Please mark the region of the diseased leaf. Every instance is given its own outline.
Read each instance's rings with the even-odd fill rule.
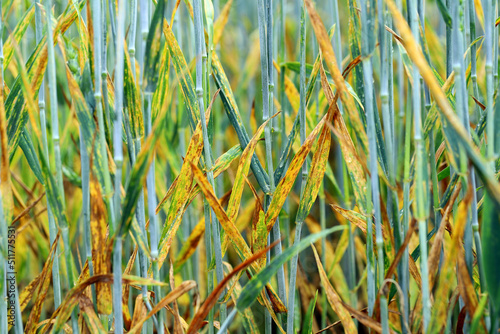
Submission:
[[[213,193],[213,190],[208,181],[199,168],[195,165],[191,163],[191,168],[193,169],[195,178],[217,218],[221,224],[225,232],[228,236],[240,258],[243,260],[251,257],[252,255],[250,248],[234,224],[229,218],[217,198]],[[266,288],[268,292],[273,308],[279,312],[285,312],[286,308],[282,302],[277,296],[273,288],[268,284]],[[252,263],[252,268],[257,272],[261,270],[260,266],[256,263]],[[268,301],[265,297],[263,301]],[[267,304],[266,306],[270,310]]]
[[[348,311],[345,309],[339,296],[335,290],[330,283],[321,263],[321,261],[314,245],[311,245],[314,252],[314,254],[319,271],[321,281],[329,302],[334,311],[339,317],[346,333],[357,333],[357,329]]]
[[[266,213],[266,225],[269,232],[276,221],[290,191],[302,166],[306,159],[318,134],[322,128],[327,118],[326,114],[306,139],[292,160],[285,175],[277,186],[267,212]]]
[[[161,267],[167,256],[178,229],[188,201],[191,187],[193,183],[193,171],[191,165],[199,160],[201,156],[203,148],[203,140],[201,122],[199,122],[193,134],[178,178],[177,183],[174,189],[172,198],[168,212],[166,223],[161,234],[159,249],[158,267]],[[213,100],[207,109],[206,114],[206,120],[210,119],[210,114]]]
[[[312,0],[305,0],[305,4],[317,39],[324,58],[330,73],[335,83],[336,88],[343,105],[349,115],[351,123],[361,141],[363,147],[367,149],[368,143],[366,133],[360,118],[352,96],[349,93],[344,79],[342,75],[340,67],[337,63],[335,54],[332,46],[331,41],[318,13],[315,10]]]
[[[290,260],[294,255],[299,253],[306,248],[312,243],[319,239],[324,237],[334,232],[339,231],[345,228],[344,226],[336,226],[315,234],[310,235],[303,239],[297,244],[295,244],[282,252],[282,254],[274,258],[263,270],[253,277],[245,286],[237,302],[236,306],[238,310],[243,311],[254,303],[257,297],[261,292],[267,282],[274,276],[281,265]]]
[[[196,282],[187,280],[183,282],[177,287],[173,290],[168,293],[161,301],[159,301],[147,315],[140,318],[140,319],[137,323],[128,333],[131,334],[139,333],[144,323],[164,307],[177,299],[185,293],[191,290],[196,287]]]
[[[95,275],[111,273],[111,249],[107,242],[107,233],[109,232],[107,226],[107,214],[105,204],[103,200],[99,184],[95,178],[91,176],[90,185],[90,226],[92,234],[92,261]],[[111,295],[111,289],[109,285],[98,282],[96,286],[97,303],[97,309],[100,314],[110,314],[112,310]]]
[[[59,233],[55,238],[50,250],[49,257],[45,263],[39,278],[40,280],[36,288],[36,292],[34,292],[32,296],[36,294],[37,298],[33,307],[30,312],[28,320],[25,327],[25,333],[36,333],[36,325],[40,319],[41,314],[43,305],[46,299],[47,294],[50,286],[52,270],[52,264],[55,256],[59,238]]]

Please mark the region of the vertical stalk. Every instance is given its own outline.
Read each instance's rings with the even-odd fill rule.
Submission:
[[[465,69],[463,63],[463,51],[464,47],[462,35],[462,19],[463,7],[461,3],[456,3],[454,10],[454,18],[453,22],[455,51],[454,58],[455,85],[456,89],[456,106],[459,116],[461,116],[462,123],[470,135],[470,128]],[[482,249],[479,232],[477,205],[477,199],[475,173],[473,166],[466,166],[470,179],[471,185],[473,188],[473,199],[469,214],[470,218],[466,227],[466,232],[464,236],[465,256],[469,273],[472,278],[473,261],[474,257],[473,252],[472,238],[474,237],[481,289],[482,291],[486,290],[482,257]],[[475,54],[471,54],[471,69],[472,67],[472,61],[475,57]],[[489,328],[489,317],[486,315],[486,323]],[[464,185],[467,186],[468,182],[464,179]],[[467,187],[463,187],[464,192]]]
[[[380,192],[378,176],[378,166],[375,125],[375,111],[373,108],[373,98],[374,94],[373,81],[373,72],[371,58],[372,49],[370,40],[371,30],[368,22],[374,19],[372,16],[374,2],[367,3],[365,0],[360,0],[361,9],[362,33],[362,51],[365,98],[365,107],[367,118],[367,132],[369,144],[369,165],[371,177],[370,181],[371,195],[369,192],[367,198],[371,196],[373,204],[376,233],[376,240],[378,263],[378,285],[380,289],[383,285],[384,277],[385,273],[384,268],[384,260],[382,230],[382,218],[380,206]],[[385,294],[381,292],[380,297],[381,320],[383,332],[389,333],[387,301]],[[382,94],[387,94],[387,77],[385,64],[383,64],[382,80],[386,81],[381,83],[385,90]],[[380,37],[380,44],[381,56],[385,53],[384,35],[382,30]],[[383,104],[388,110],[388,104],[382,98]],[[366,212],[371,216],[371,211]],[[367,248],[367,252],[373,251]],[[384,60],[383,55],[380,59]],[[383,22],[383,15],[381,15],[382,20]]]
[[[147,241],[146,229],[145,206],[144,192],[142,188],[140,194],[138,201],[136,211],[136,217],[140,230],[140,232],[144,237]],[[148,259],[143,249],[139,248],[139,260],[140,276],[144,278],[148,278]],[[138,135],[137,137],[133,139],[134,143],[133,147],[132,158],[133,164],[135,164],[135,161],[141,149],[141,139]],[[141,293],[143,297],[144,302],[149,312],[152,308],[148,295],[148,289],[146,284],[143,284],[141,288]],[[152,331],[152,321],[148,320],[143,328],[143,333],[148,333],[146,332]],[[155,321],[156,317],[153,317],[153,321]]]
[[[114,46],[115,52],[116,53],[117,33],[116,29],[117,22],[115,18],[115,6],[113,1],[109,0],[104,0],[102,1],[107,1],[108,5],[108,10],[110,19],[110,23],[112,35],[112,41],[113,41],[112,45]]]
[[[98,123],[98,138],[100,145],[100,156],[104,170],[104,180],[103,193],[110,219],[110,231],[114,231],[115,215],[115,206],[111,198],[113,194],[113,188],[109,168],[106,144],[105,127],[102,106],[102,96],[101,87],[106,87],[104,91],[105,95],[105,101],[107,101],[107,78],[105,41],[101,40],[104,34],[101,30],[101,25],[95,23],[94,30],[94,96],[96,103],[95,105]],[[99,0],[92,0],[93,22],[98,22],[105,21],[105,15],[103,15],[101,10],[103,7]],[[119,130],[121,131],[121,126]],[[121,141],[121,133],[120,138]]]
[[[263,108],[263,122],[267,121],[270,116],[274,114],[274,77],[273,54],[273,45],[274,41],[273,34],[273,0],[268,0],[266,3],[266,30],[267,34],[266,38],[267,46],[267,59],[268,83],[267,87],[263,85],[263,89],[268,89],[268,108]],[[273,195],[275,188],[274,172],[272,154],[272,142],[271,125],[269,122],[265,129],[266,159],[266,164],[270,181],[270,192]],[[280,266],[277,273],[278,295],[282,302],[286,304],[286,292],[284,266]],[[281,236],[279,218],[273,226],[272,242],[279,241],[275,248],[274,247],[275,256],[281,255],[282,251]],[[271,194],[267,203],[270,203],[271,199]],[[263,105],[265,105],[267,101],[263,100]],[[261,48],[261,63],[262,61],[262,50]],[[261,45],[263,44],[261,39]]]
[[[214,178],[212,168],[212,156],[208,134],[205,113],[204,100],[202,59],[204,39],[203,29],[202,10],[200,0],[195,0],[193,4],[195,28],[196,67],[196,92],[198,100],[203,136],[205,162],[208,180],[211,186],[214,190]],[[212,224],[211,228],[213,233],[216,268],[216,273],[217,281],[220,282],[223,278],[223,272],[222,255],[219,228],[219,223],[212,209],[208,207],[205,199],[205,224],[209,225],[211,220]],[[205,234],[210,238],[210,228],[206,228]],[[225,321],[225,314],[221,313],[221,323]],[[210,265],[211,256],[207,256],[207,265]],[[210,323],[209,332],[213,332],[213,327]],[[211,274],[209,272],[209,283]],[[207,245],[207,251],[209,248],[207,243]],[[209,286],[209,289],[213,288]],[[224,305],[221,309],[225,307]]]
[[[388,114],[384,118],[384,130],[386,134],[386,146],[389,161],[388,165],[389,175],[389,180],[392,186],[396,187],[397,182],[398,160],[397,144],[398,140],[395,123],[396,122],[394,102],[394,82],[393,59],[393,43],[390,35],[387,42],[386,57],[384,62],[388,72],[387,83],[387,91],[388,105],[383,108],[388,108]],[[399,218],[399,201],[397,191],[391,191],[388,187],[388,198],[387,213],[391,220],[391,223],[394,229],[395,249],[400,249],[404,237],[403,227]],[[401,314],[400,318],[402,331],[406,334],[407,330],[405,325],[406,321],[403,307],[405,303],[404,298],[400,303],[400,308]],[[400,261],[397,269],[401,287],[404,276],[402,260]],[[386,25],[392,29],[392,20],[388,12],[384,11],[383,15],[386,15]],[[401,81],[399,84],[404,85]],[[389,133],[389,139],[387,137]]]
[[[407,106],[406,115],[404,136],[404,152],[403,197],[403,233],[406,238],[409,229],[410,219],[410,188],[411,184],[410,173],[410,167],[411,163],[410,160],[411,134],[412,120],[410,108]],[[404,276],[401,279],[401,285],[404,297],[404,312],[403,314],[406,321],[409,321],[409,312],[410,308],[409,301],[409,250],[406,246],[402,260],[402,268],[401,270]],[[401,117],[401,123],[403,123],[403,119]]]
[[[287,100],[285,92],[285,83],[286,67],[281,65],[279,88],[280,90],[280,101],[282,109],[282,114],[280,115],[281,139],[281,151],[282,153],[285,149],[287,141],[286,126],[286,119],[287,115],[286,106]],[[280,36],[279,58],[280,62],[284,63],[286,59],[286,45],[285,41],[286,37],[286,0],[280,0],[281,15],[280,20],[280,30],[281,38]],[[289,204],[289,199],[287,198],[283,206],[283,209],[286,214],[281,220],[284,228],[285,238],[285,247],[290,247],[290,220],[288,215],[290,211]],[[283,328],[287,328],[288,324],[288,318],[284,316],[282,319],[282,324]],[[286,305],[286,297],[283,301]],[[287,268],[290,269],[288,262]]]
[[[123,95],[124,55],[125,19],[125,4],[124,0],[118,0],[118,7],[116,39],[115,49],[116,53],[115,60],[115,80],[114,84],[115,92],[115,115],[113,131],[113,137],[114,159],[116,167],[114,195],[113,200],[115,212],[116,222],[120,216],[121,200],[121,184],[123,160],[122,121]],[[113,305],[115,321],[115,333],[119,334],[123,334],[122,296],[122,238],[119,231],[115,231],[116,235],[113,253]]]
[[[440,194],[439,183],[437,173],[437,162],[435,159],[436,153],[435,136],[434,129],[431,129],[428,134],[429,142],[429,148],[428,157],[430,165],[431,176],[432,190],[432,204],[433,202],[432,210],[434,217],[434,225],[432,233],[437,231],[439,227],[439,222],[441,221],[440,202]],[[423,78],[419,78],[421,79],[421,85],[424,85],[425,101],[425,109],[427,115],[431,108],[430,93],[427,85],[423,84]],[[425,13],[423,8],[423,4],[420,4],[420,23],[421,23],[424,35],[425,35]],[[426,52],[426,57],[430,63],[430,56]],[[441,256],[443,256],[443,252],[441,250]],[[452,61],[447,59],[448,63]],[[475,53],[473,56],[475,60]]]
[[[62,169],[60,149],[59,124],[58,114],[57,95],[56,66],[55,61],[54,40],[53,42],[51,16],[52,4],[51,0],[48,0],[46,5],[47,19],[47,32],[48,54],[48,79],[50,103],[52,137],[56,169],[56,181],[59,193],[63,202],[65,201],[64,196],[64,190],[62,173]]]
[[[49,155],[45,108],[45,80],[43,80],[41,84],[38,96],[39,114],[40,119],[42,136],[43,154],[45,155],[46,161],[49,161]],[[57,309],[61,303],[61,289],[59,263],[59,257],[55,256],[53,262],[52,272],[54,301],[54,305]],[[35,0],[35,14],[36,36],[37,45],[41,40],[43,35],[42,31],[43,29],[43,25],[41,17],[41,9],[39,0]],[[49,225],[49,237],[51,245],[54,241],[57,233],[57,228],[51,206],[47,197],[46,199],[47,210]]]
[[[434,206],[437,207],[439,200],[439,190],[437,178],[437,174],[435,158],[434,134],[432,130],[429,136],[429,158],[431,173],[432,190]],[[424,116],[425,117],[431,108],[430,94],[428,86],[424,82],[423,78],[419,75],[421,91],[424,94],[422,100],[424,104],[424,108],[421,109]],[[416,178],[418,183],[419,181],[421,186],[424,182],[424,178],[428,180],[428,174],[426,170],[428,167],[424,159],[425,143],[422,146],[422,150],[421,154],[422,158],[421,168],[418,164],[419,172],[423,179]],[[421,30],[425,40],[425,0],[419,0],[418,5],[418,15],[420,20]],[[424,266],[421,265],[422,273],[426,273],[426,278],[428,278],[427,245],[427,235],[425,238],[424,248],[422,248],[421,255],[426,257],[421,257],[421,261],[425,261]],[[427,201],[428,203],[422,205],[422,214],[430,208],[428,206],[430,202],[425,189],[420,192],[425,194],[420,196],[423,197],[422,202]],[[437,222],[441,221],[440,212],[436,208],[434,216],[434,223],[433,232],[437,231],[438,227]],[[430,56],[424,48],[423,50],[424,54],[428,62],[430,63]],[[429,288],[424,286],[423,285],[424,295]],[[430,299],[427,303],[427,307],[431,308]],[[427,312],[424,307],[424,318]],[[419,225],[419,232],[423,234]],[[417,204],[417,211],[420,210]],[[418,212],[417,217],[421,214]],[[422,243],[423,238],[419,241]],[[427,228],[427,223],[424,224]],[[423,282],[428,285],[428,282]]]
[[[332,4],[332,13],[333,19],[335,26],[335,31],[333,41],[333,47],[335,51],[335,54],[337,62],[340,66],[342,63],[342,54],[341,33],[341,29],[339,16],[338,5],[338,0],[331,0]],[[339,102],[339,109],[342,110],[342,106]]]
[[[143,67],[145,58],[147,37],[149,33],[150,15],[150,6],[149,1],[144,0],[140,0],[140,17],[141,39],[141,47],[140,65],[141,73],[139,81],[139,86],[142,87],[143,78],[144,74]]]
[[[411,135],[411,114],[409,109],[405,110],[404,97],[405,93],[404,88],[405,81],[404,76],[404,71],[402,57],[398,52],[397,63],[398,80],[399,112],[399,129],[398,144],[401,140],[403,157],[403,214],[401,226],[403,238],[407,234],[409,227],[409,223],[410,219],[409,212],[410,201],[409,197],[410,185],[410,157]],[[404,307],[402,311],[402,320],[408,323],[409,319],[409,270],[409,251],[407,246],[401,259],[400,274],[400,283],[403,294],[403,301]],[[398,0],[397,6],[400,12],[403,10],[402,0]],[[403,326],[405,332],[407,326]],[[394,150],[400,151],[399,147]]]
[[[158,259],[159,227],[156,215],[156,209],[157,203],[155,187],[155,159],[154,156],[147,175],[148,211],[149,221],[150,243],[153,277],[156,280],[160,280],[160,276],[158,264]],[[146,50],[146,43],[149,32],[149,1],[141,0],[140,5],[141,15],[140,19],[141,25],[141,43],[140,70],[139,86],[143,88],[144,65]],[[151,105],[153,92],[148,90],[142,92],[143,100],[143,109],[145,124],[145,137],[149,136],[152,128],[152,118]],[[157,333],[163,334],[164,330],[164,311],[159,311],[158,320]],[[160,286],[154,286],[156,303],[162,299]],[[146,235],[145,228],[144,235]]]
[[[412,96],[414,116],[414,137],[416,156],[415,187],[415,200],[417,209],[415,216],[419,225],[420,257],[422,284],[423,330],[426,331],[430,320],[430,296],[428,278],[427,249],[427,230],[425,193],[425,184],[423,179],[425,171],[424,172],[425,164],[423,150],[422,124],[421,115],[422,110],[421,105],[421,95],[420,74],[416,65],[413,65],[413,73],[414,81],[412,91]],[[408,5],[408,10],[411,14],[411,20],[410,25],[415,39],[419,44],[420,35],[416,0],[412,0]]]
[[[286,117],[287,115],[285,106],[287,102],[287,99],[285,93],[285,76],[286,66],[281,66],[280,74],[279,93],[280,97],[279,98],[282,109],[282,114],[280,115],[281,125],[280,123],[281,131],[281,150],[283,151],[285,148],[287,140],[286,131]],[[286,45],[285,41],[286,35],[286,4],[285,0],[280,0],[281,15],[280,20],[280,45],[278,53],[279,53],[279,59],[280,63],[284,63],[286,59]],[[289,231],[289,220],[286,216],[282,221],[282,222],[285,227],[285,231]],[[284,209],[288,214],[288,200],[286,200],[284,205]],[[285,240],[286,243],[290,233],[286,233],[287,238]],[[285,245],[288,247],[288,244]]]
[[[486,84],[486,119],[487,117],[486,126],[486,136],[487,140],[486,145],[486,155],[489,159],[493,159],[494,153],[494,135],[495,135],[493,103],[494,86],[493,77],[493,26],[494,22],[492,17],[493,13],[492,1],[488,0],[483,0],[485,39],[485,46],[486,60],[485,64]],[[491,161],[492,165],[493,161]]]
[[[102,31],[101,50],[101,87],[103,99],[104,115],[108,129],[107,135],[109,136],[112,131],[112,125],[110,115],[110,110],[109,106],[108,93],[107,78],[108,74],[107,67],[107,29],[106,0],[101,0],[101,22],[102,20],[101,27]],[[108,137],[110,141],[111,143],[111,138]]]
[[[468,129],[469,125],[468,107],[467,90],[465,79],[465,71],[463,67],[463,45],[464,41],[462,32],[463,26],[463,7],[461,3],[457,2],[453,7],[453,43],[454,47],[453,58],[453,69],[455,73],[456,101],[456,108],[463,125]],[[464,236],[465,258],[469,274],[472,275],[472,264],[473,260],[472,245],[472,233],[471,222],[468,218],[468,220]],[[460,148],[460,170],[464,176],[468,169],[467,162],[463,148]],[[467,184],[467,180],[463,180],[464,186],[462,191],[466,191]],[[475,221],[477,221],[477,206],[476,209],[471,209],[476,215]],[[474,217],[469,217],[473,220],[474,220]]]
[[[306,36],[305,13],[304,3],[303,2],[301,7],[300,32],[300,48],[299,52],[300,70],[300,84],[299,88],[300,96],[300,102],[298,115],[300,123],[300,141],[302,146],[306,138],[306,66],[306,59],[305,55],[306,49]],[[294,334],[294,321],[295,297],[298,254],[296,254],[292,257],[291,264],[289,286],[288,303],[287,334]],[[300,241],[303,221],[297,221],[296,223],[294,245],[297,245]],[[307,176],[307,161],[302,166],[301,198],[305,187]]]
[[[115,208],[120,208],[120,201],[115,205],[111,197],[113,192],[110,174],[109,175],[108,159],[106,147],[104,118],[102,108],[102,98],[101,87],[105,93],[105,104],[108,109],[107,102],[107,82],[106,59],[106,44],[105,39],[100,39],[106,35],[105,25],[106,17],[102,11],[104,5],[98,0],[92,0],[92,8],[94,27],[94,96],[96,103],[96,111],[98,122],[98,139],[100,143],[100,158],[103,159],[104,177],[104,189],[103,193],[108,210],[111,232],[115,232],[115,216],[119,216],[119,212],[115,212]],[[115,241],[115,245],[119,243],[120,252],[118,254],[115,247],[114,261],[118,256],[120,259],[119,263],[113,263],[114,288],[113,291],[113,306],[115,318],[115,333],[122,333],[123,329],[122,321],[122,310],[121,297],[122,289],[121,280],[121,238],[117,237]],[[114,130],[120,132],[118,137],[120,141],[114,140],[114,144],[120,144],[119,147],[121,153],[121,112],[116,112],[120,117],[119,126],[114,125]],[[121,160],[115,160],[117,168],[115,177],[115,181],[121,180]],[[111,21],[113,27],[114,21],[110,11]],[[120,268],[119,273],[114,270],[118,267]],[[117,109],[115,104],[115,110],[121,110],[121,106]],[[121,45],[123,50],[123,36]],[[115,90],[118,88],[115,81]],[[122,28],[122,37],[123,33],[124,28]],[[104,27],[101,32],[102,25]]]
[[[128,34],[129,39],[128,42],[128,50],[131,64],[132,68],[132,72],[134,79],[136,79],[135,52],[136,37],[137,23],[137,0],[130,0],[130,6],[129,10],[130,16],[130,26]]]
[[[202,20],[204,27],[207,32],[207,38],[205,42],[206,43],[202,43],[203,47],[203,52],[202,56],[203,64],[203,85],[205,96],[205,101],[210,101],[210,82],[209,78],[210,70],[212,67],[212,59],[211,61],[213,46],[213,31],[214,9],[211,0],[202,0],[201,4],[202,6],[202,11],[204,20]],[[208,134],[209,138],[211,144],[213,140],[213,122],[214,118],[212,117],[209,121]]]
[[[113,253],[113,306],[114,314],[115,322],[114,320],[115,327],[114,332],[121,334],[123,333],[122,299],[122,269],[121,265],[122,259],[122,238],[120,234],[117,234],[115,239]]]
[[[479,99],[480,95],[479,94],[479,89],[477,81],[477,60],[476,58],[477,46],[475,43],[470,46],[471,75],[473,95]],[[474,0],[468,0],[468,13],[469,20],[470,40],[471,44],[476,38],[476,27],[475,23],[476,19],[475,10],[475,5]],[[481,113],[481,109],[478,105],[476,109],[477,113],[478,119]]]
[[[382,111],[385,139],[386,150],[389,162],[388,165],[388,174],[390,182],[394,187],[395,179],[395,173],[394,158],[393,154],[394,150],[393,146],[394,142],[393,127],[393,115],[391,114],[391,110],[389,96],[389,81],[391,78],[389,75],[390,67],[392,67],[392,63],[389,63],[390,53],[392,53],[391,40],[387,40],[385,25],[390,23],[385,21],[385,12],[383,2],[379,0],[378,5],[379,29],[379,43],[381,67],[381,85],[380,95],[382,106]],[[388,197],[387,213],[390,218],[393,204],[394,197],[392,195]],[[395,249],[398,249],[397,244]]]
[[[147,175],[148,207],[150,242],[153,276],[154,280],[160,280],[160,277],[158,263],[158,257],[159,253],[158,249],[159,237],[159,229],[156,211],[157,202],[155,188],[155,173],[154,162],[154,157]],[[144,112],[145,110],[145,115],[144,119],[146,120],[145,133],[146,137],[150,135],[152,126],[151,109],[152,93],[147,91],[144,95],[145,105]],[[160,311],[158,319],[158,333],[161,334],[164,332],[163,323],[163,313]],[[161,290],[160,286],[154,286],[156,303],[161,300]]]
[[[54,151],[56,172],[56,181],[58,192],[63,204],[65,202],[60,149],[59,127],[57,97],[56,67],[55,60],[54,44],[52,32],[52,20],[51,16],[52,5],[52,1],[48,0],[46,4],[47,26],[48,65],[48,80],[50,95],[50,104],[52,128],[52,138]],[[69,240],[69,231],[66,221],[59,222],[63,241],[65,249],[65,260],[68,282],[68,289],[72,289],[74,284],[72,258]],[[76,307],[72,312],[71,323],[74,332],[78,330],[78,313]]]
[[[137,26],[137,0],[131,0],[129,9],[130,17],[130,29],[128,35],[129,38],[128,43],[128,49],[133,77],[137,82],[138,80],[136,70],[136,60],[135,56],[136,50],[135,46],[136,42]],[[145,213],[144,192],[141,188],[141,192],[138,200],[136,212],[135,213],[142,235],[147,239],[145,226],[146,222]],[[143,249],[139,248],[139,257],[140,277],[147,278],[148,265],[147,257]],[[131,160],[134,164],[141,147],[141,138],[137,135],[137,131],[135,131],[136,136],[133,140],[133,149],[131,149]],[[147,285],[143,284],[141,290],[141,292],[144,300],[149,309],[151,308],[148,299],[148,294]],[[143,333],[145,333],[152,329],[151,321],[147,321],[145,326],[143,328]],[[147,107],[144,95],[143,97],[144,102],[143,107]],[[141,72],[140,78],[142,78],[142,70]]]
[[[452,29],[447,24],[446,29],[446,77],[448,78],[452,71],[452,40],[451,33]],[[453,0],[446,0],[446,6],[448,10],[451,8],[452,2]]]

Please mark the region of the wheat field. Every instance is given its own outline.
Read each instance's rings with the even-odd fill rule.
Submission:
[[[0,10],[0,334],[43,333],[209,333],[498,333],[500,325],[500,184],[499,1],[480,0],[2,0]]]

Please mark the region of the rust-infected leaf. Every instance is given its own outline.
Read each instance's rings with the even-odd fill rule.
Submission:
[[[311,149],[318,134],[325,123],[327,115],[325,115],[306,139],[292,160],[286,173],[277,186],[267,212],[266,213],[266,224],[268,232],[269,233],[276,220],[295,181],[297,176]]]
[[[455,268],[457,257],[462,247],[462,240],[467,220],[469,207],[472,197],[471,186],[458,206],[458,210],[455,216],[456,218],[451,242],[444,244],[444,259],[438,284],[434,295],[435,297],[432,312],[431,321],[428,326],[430,332],[438,331],[446,326],[447,312],[447,308],[449,300],[449,295],[451,291],[451,284],[456,278]]]
[[[175,263],[174,269],[176,274],[181,267],[194,253],[205,231],[205,225],[202,219],[195,227],[188,238],[184,243],[176,258]]]
[[[190,190],[193,183],[193,172],[190,165],[197,162],[200,158],[203,148],[203,140],[201,122],[198,122],[196,129],[191,138],[189,146],[177,182],[176,186],[173,192],[170,206],[168,212],[166,223],[164,226],[160,240],[159,254],[158,261],[158,266],[161,267],[167,256],[171,245],[179,227],[181,221],[182,215],[185,210],[186,204],[189,198]],[[210,118],[211,109],[215,98],[217,95],[216,93],[205,114],[207,122]]]
[[[329,302],[334,311],[339,317],[346,333],[357,333],[357,329],[349,313],[345,308],[339,296],[335,290],[332,286],[323,268],[321,261],[314,245],[311,246],[314,252],[314,254],[319,271],[322,284],[323,288],[324,288]]]
[[[200,308],[193,318],[189,327],[186,334],[193,334],[197,332],[203,325],[203,321],[206,317],[217,301],[219,296],[233,277],[243,270],[247,268],[270,249],[275,246],[278,242],[275,242],[269,246],[253,255],[252,255],[243,262],[234,268],[234,270],[226,276],[224,278],[214,289],[207,298],[204,303]]]
[[[94,267],[94,273],[97,275],[110,273],[111,259],[111,253],[106,245],[107,233],[107,212],[101,193],[99,184],[95,178],[91,176],[90,185],[90,206],[91,210],[90,215],[90,221],[92,237],[92,259]],[[109,285],[101,283],[97,283],[96,286],[97,303],[97,309],[99,314],[110,314],[112,310],[111,293],[111,289]]]
[[[134,334],[139,333],[144,323],[164,307],[176,300],[182,295],[187,292],[191,290],[197,286],[196,282],[189,280],[183,282],[177,287],[166,295],[162,300],[158,302],[148,314],[140,319],[137,323],[127,334]]]
[[[78,299],[79,306],[81,311],[80,313],[83,317],[87,326],[88,331],[92,334],[103,334],[107,333],[102,324],[100,319],[94,311],[94,307],[92,302],[89,298],[84,295],[80,295]]]
[[[363,167],[361,163],[355,147],[346,126],[342,116],[336,105],[336,99],[330,86],[327,79],[323,66],[320,67],[321,79],[321,84],[326,97],[331,106],[334,106],[333,116],[333,124],[339,143],[353,187],[354,193],[358,206],[363,208],[366,201],[365,197],[366,191],[366,179]]]
[[[305,0],[305,5],[307,9],[317,40],[330,73],[335,83],[337,90],[337,94],[339,95],[343,105],[346,109],[349,115],[353,127],[361,141],[363,147],[368,148],[368,143],[366,133],[365,131],[353,98],[349,92],[345,81],[343,77],[338,63],[327,31],[319,15],[315,9],[312,0]]]
[[[245,182],[246,175],[248,174],[250,168],[251,160],[260,137],[264,130],[267,125],[272,118],[270,118],[260,126],[243,152],[241,156],[236,175],[233,184],[231,195],[229,199],[227,210],[227,215],[230,220],[234,221],[237,215],[243,193],[243,189]]]
[[[59,238],[59,234],[58,233],[51,247],[50,253],[41,273],[39,283],[37,284],[36,293],[31,296],[36,295],[37,297],[33,307],[30,312],[29,318],[25,328],[26,333],[36,333],[36,325],[39,321],[42,309],[43,304],[46,298],[49,288],[51,280],[52,266],[53,261],[56,251]],[[28,301],[30,298],[27,298]]]
[[[136,298],[135,302],[134,313],[132,319],[131,326],[132,328],[136,326],[141,330],[142,330],[142,324],[138,323],[148,314],[145,302],[143,299],[143,295],[139,294]]]
[[[242,260],[250,258],[252,255],[250,248],[232,221],[228,217],[221,204],[213,192],[213,190],[203,173],[196,165],[191,164],[191,167],[194,172],[194,176],[203,193],[209,204],[212,208],[217,218],[221,224],[225,232],[229,237],[237,253]],[[286,308],[269,283],[265,286],[268,290],[273,309],[277,310],[277,312],[284,312]],[[250,266],[257,272],[261,270],[261,267],[256,263],[254,263]],[[268,301],[265,297],[264,301]]]

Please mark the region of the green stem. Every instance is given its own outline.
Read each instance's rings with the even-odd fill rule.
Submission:
[[[57,190],[62,202],[65,203],[60,148],[59,125],[58,113],[56,69],[54,46],[52,27],[52,1],[48,0],[46,4],[47,22],[47,34],[48,56],[48,81],[50,96],[51,123],[53,145],[55,160]],[[74,284],[72,258],[69,240],[67,222],[59,222],[65,249],[65,260],[68,282],[68,289],[72,289]],[[78,312],[76,308],[72,312],[71,321],[73,332],[78,332]],[[57,249],[55,254],[58,254]]]
[[[196,91],[200,113],[200,119],[202,127],[205,163],[207,171],[207,177],[212,189],[215,189],[214,182],[212,156],[210,144],[208,136],[207,125],[205,115],[203,80],[203,76],[202,57],[204,53],[203,48],[204,41],[203,29],[202,10],[200,0],[194,0],[193,4],[195,29],[196,66]],[[212,223],[211,227],[214,241],[214,251],[216,266],[216,272],[217,282],[222,281],[223,276],[222,252],[219,229],[219,223],[212,209],[205,210],[205,225],[210,224],[210,219]],[[225,321],[225,305],[221,305],[221,322]],[[207,256],[207,264],[210,265],[211,256]],[[210,229],[206,229],[205,233],[210,237]],[[210,323],[209,331],[213,331],[213,327]],[[221,298],[225,297],[223,293]],[[212,274],[209,271],[209,276]]]
[[[46,161],[49,161],[49,154],[45,105],[45,80],[43,80],[41,84],[38,96],[39,114],[41,126],[43,151]],[[52,270],[54,301],[55,308],[61,304],[61,285],[60,281],[59,258],[56,256],[53,261]],[[49,224],[49,239],[52,245],[54,241],[57,233],[57,228],[51,206],[48,198],[46,198],[47,212]],[[36,35],[37,44],[42,40],[42,30],[43,26],[41,16],[41,9],[38,0],[35,3],[35,13]]]
[[[306,51],[306,36],[305,13],[304,2],[301,8],[300,31],[300,48],[299,52],[300,70],[300,102],[298,115],[300,122],[300,140],[302,146],[306,138],[306,99],[305,95],[306,91],[306,59],[305,55]],[[288,303],[287,334],[294,334],[294,321],[295,299],[296,282],[297,270],[298,254],[295,254],[292,258],[291,262],[289,288]],[[301,198],[306,184],[307,176],[307,161],[302,165]],[[294,246],[300,242],[301,232],[303,221],[297,221],[296,224]]]
[[[493,14],[492,1],[485,0],[483,1],[484,19],[485,39],[484,39],[486,58],[485,66],[486,82],[486,112],[487,116],[486,127],[486,135],[487,139],[486,148],[486,155],[491,161],[493,166],[493,159],[495,150],[494,145],[495,131],[493,103],[494,97],[493,64],[493,24],[494,24],[492,16]]]
[[[425,190],[424,188],[426,183],[424,179],[425,171],[425,156],[423,152],[424,148],[422,133],[422,126],[421,115],[422,111],[421,104],[421,95],[420,74],[417,66],[413,64],[413,75],[414,81],[412,89],[412,93],[414,124],[414,137],[416,156],[415,189],[415,200],[417,209],[415,215],[419,225],[420,257],[422,285],[423,328],[426,332],[430,319],[430,297],[428,277],[427,250],[427,232],[426,209]],[[412,0],[408,5],[408,10],[411,15],[411,20],[410,25],[415,39],[419,44],[420,35],[416,0]]]
[[[116,222],[112,221],[113,223],[112,230],[116,237],[114,246],[113,265],[113,304],[115,323],[115,333],[119,334],[123,333],[122,294],[122,284],[121,280],[122,274],[122,238],[120,231],[116,230],[120,215],[121,201],[121,184],[123,160],[122,121],[123,95],[124,83],[124,48],[125,26],[125,5],[124,0],[118,0],[118,6],[117,29],[116,33],[115,80],[114,84],[115,92],[115,116],[113,130],[113,137],[114,159],[116,168],[115,179],[114,198],[113,196],[114,210],[110,212],[116,217]],[[102,120],[102,111],[101,116],[100,120]]]

